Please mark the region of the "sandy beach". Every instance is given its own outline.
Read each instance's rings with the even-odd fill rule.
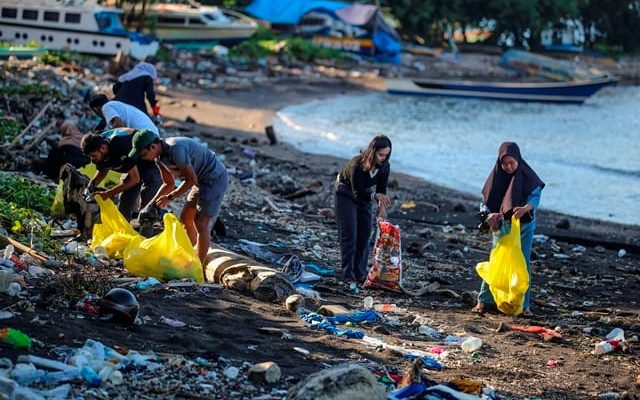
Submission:
[[[412,322],[417,314],[442,335],[477,336],[483,340],[482,349],[470,355],[457,348],[447,348],[442,372],[429,371],[430,379],[443,382],[462,377],[494,387],[501,399],[592,399],[613,392],[620,398],[640,397],[640,364],[633,343],[629,353],[618,352],[603,356],[592,355],[593,346],[615,327],[624,328],[626,337],[640,334],[640,309],[637,302],[640,279],[640,227],[574,217],[543,210],[539,215],[537,233],[547,236],[534,244],[533,290],[535,318],[508,317],[493,311],[481,316],[470,313],[480,281],[473,267],[488,258],[491,238],[477,234],[475,213],[479,198],[461,193],[392,170],[389,192],[395,203],[388,218],[401,226],[406,289],[434,288],[420,297],[369,289],[353,295],[336,277],[325,278],[314,286],[323,300],[306,302],[311,310],[328,303],[359,310],[365,297],[372,296],[376,303],[393,303],[408,310],[396,316],[395,323],[358,325],[357,329],[390,343],[426,351],[441,346],[441,341],[418,333]],[[335,268],[340,264],[335,220],[317,211],[333,208],[333,182],[345,159],[303,153],[286,144],[270,145],[263,129],[283,106],[322,99],[340,94],[357,94],[385,88],[380,77],[339,78],[326,76],[303,78],[291,76],[244,88],[193,89],[177,85],[159,91],[165,133],[199,137],[224,158],[225,165],[232,170],[230,188],[220,213],[228,234],[213,241],[237,251],[240,239],[276,245],[282,254],[298,254],[304,262]],[[310,374],[343,362],[356,362],[401,371],[411,364],[406,358],[386,350],[370,349],[357,340],[334,336],[305,327],[304,321],[278,304],[265,303],[230,290],[194,286],[176,287],[161,285],[137,293],[145,324],[125,327],[83,316],[61,303],[52,303],[44,291],[6,323],[44,342],[44,346],[32,349],[32,353],[55,358],[54,348],[62,346],[76,347],[89,337],[110,346],[154,352],[161,355],[214,360],[224,357],[236,365],[274,360],[281,368],[283,377],[277,385],[253,384],[240,379],[228,384],[224,395],[187,395],[179,389],[163,394],[144,392],[142,383],[135,393],[140,398],[209,398],[252,399],[270,392],[273,399],[286,397],[272,388],[286,389]],[[544,326],[562,333],[562,340],[549,343],[536,335],[496,331],[501,323]],[[321,185],[313,193],[288,202],[277,194],[285,176],[300,189],[318,181]],[[86,398],[130,398],[134,385],[111,387]],[[163,316],[181,319],[187,326],[175,329],[157,322]],[[89,268],[85,270],[60,270],[60,276],[97,273]],[[15,306],[16,299],[0,294],[0,308]],[[25,351],[2,347],[2,357],[14,358]],[[128,276],[122,267],[110,270],[106,279]],[[256,184],[241,180],[242,172],[255,171]],[[34,282],[24,289],[31,294],[42,290]],[[414,207],[400,207],[413,200]]]

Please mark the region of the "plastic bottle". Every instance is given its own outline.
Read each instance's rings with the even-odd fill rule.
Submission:
[[[619,340],[605,340],[607,341],[602,341],[598,343],[595,345],[594,354],[597,355],[602,355],[613,351],[619,348],[620,347],[622,342]]]
[[[418,329],[418,332],[423,335],[428,336],[434,339],[438,339],[440,336],[439,332],[435,329],[427,325],[420,325]]]
[[[625,339],[624,334],[624,330],[620,328],[614,328],[606,337],[607,340],[616,340],[621,341]]]
[[[3,257],[5,260],[9,260],[14,252],[14,246],[10,244],[6,246],[4,250]]]
[[[461,347],[463,351],[470,353],[471,353],[477,350],[481,347],[483,343],[481,339],[480,338],[472,337],[473,336],[469,337],[461,343]]]
[[[80,370],[80,374],[89,385],[94,386],[100,386],[101,382],[101,379],[99,375],[88,365],[84,365]]]
[[[363,301],[364,307],[367,311],[373,307],[374,298],[370,296],[366,296]]]

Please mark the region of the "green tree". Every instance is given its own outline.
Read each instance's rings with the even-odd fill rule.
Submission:
[[[588,47],[592,47],[600,42],[610,47],[617,47],[627,52],[636,51],[640,49],[640,8],[640,0],[580,0],[580,19],[587,32],[586,39]]]

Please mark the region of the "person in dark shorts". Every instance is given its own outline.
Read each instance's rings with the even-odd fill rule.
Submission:
[[[160,168],[164,183],[158,191],[153,200],[158,207],[164,208],[175,198],[189,192],[186,203],[179,217],[185,226],[192,243],[196,246],[199,257],[205,268],[204,262],[209,248],[211,236],[209,223],[217,217],[225,194],[229,184],[227,171],[221,160],[217,158],[215,153],[204,144],[194,139],[185,137],[173,137],[165,139],[161,139],[147,131],[140,131],[133,136],[133,149],[129,155],[133,158],[138,157],[146,162],[155,160]],[[175,184],[175,177],[183,181],[176,189]]]

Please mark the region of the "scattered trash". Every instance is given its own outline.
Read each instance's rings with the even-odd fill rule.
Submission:
[[[295,294],[290,296],[285,300],[285,308],[290,311],[296,313],[305,306],[305,301],[303,296],[299,294]]]
[[[472,353],[480,349],[483,343],[481,339],[476,337],[471,336],[463,341],[460,345],[463,351],[467,352],[468,353]]]
[[[154,277],[150,277],[146,279],[135,284],[135,289],[140,290],[144,290],[158,285],[162,283],[159,280]]]
[[[280,379],[281,375],[281,371],[278,365],[274,362],[266,362],[262,363],[256,364],[249,369],[248,374],[249,379],[253,381],[258,383],[263,382],[267,383],[272,384],[276,382]]]
[[[0,330],[0,341],[16,348],[30,348],[32,344],[31,338],[19,330],[11,328],[4,328]]]
[[[186,326],[186,323],[182,322],[182,321],[161,316],[160,321],[162,323],[168,325],[172,327],[182,327]]]

